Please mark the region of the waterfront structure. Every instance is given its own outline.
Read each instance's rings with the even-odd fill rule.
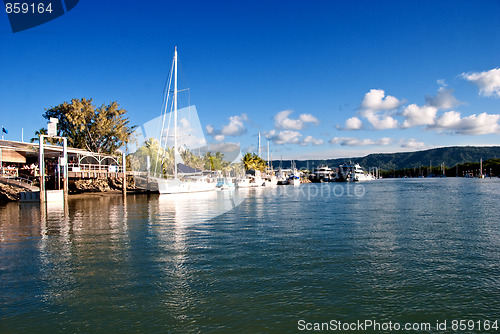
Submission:
[[[62,161],[64,147],[56,145],[44,144],[43,149],[44,153],[43,157],[45,177],[47,184],[47,189],[61,189],[61,185],[59,180],[62,173],[62,166],[64,162],[67,164],[67,176],[69,183],[82,179],[111,178],[122,178],[127,175],[123,173],[123,156],[96,153],[77,148],[67,147],[67,161]],[[39,187],[35,186],[40,176],[40,147],[39,143],[28,143],[13,141],[2,140],[0,143],[0,178],[2,182],[20,186],[30,191],[39,191]]]

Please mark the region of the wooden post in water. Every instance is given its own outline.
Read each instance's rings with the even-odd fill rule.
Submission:
[[[122,191],[123,195],[126,195],[126,184],[127,180],[126,175],[126,161],[125,152],[122,152],[122,170],[123,176]]]
[[[63,153],[62,166],[63,183],[63,187],[64,197],[66,198],[68,194],[68,164],[67,143],[67,138],[63,136]]]
[[[39,135],[39,180],[40,186],[39,184],[40,194],[40,203],[45,203],[45,176],[44,155],[44,135]]]

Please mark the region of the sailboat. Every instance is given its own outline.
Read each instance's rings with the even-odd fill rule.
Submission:
[[[300,185],[301,181],[300,179],[298,170],[296,169],[294,161],[292,159],[291,164],[291,169],[292,171],[288,178],[288,184],[291,185]]]
[[[210,182],[211,180],[207,177],[202,175],[188,176],[183,175],[180,177],[178,170],[177,157],[178,153],[177,132],[177,111],[178,113],[177,104],[177,97],[178,93],[177,82],[177,61],[178,63],[177,47],[175,47],[173,64],[174,80],[173,103],[173,112],[174,118],[173,122],[174,130],[174,155],[174,174],[172,179],[159,178],[157,177],[151,179],[157,185],[157,189],[160,194],[169,194],[186,193],[210,191],[214,191],[216,188],[216,182]]]

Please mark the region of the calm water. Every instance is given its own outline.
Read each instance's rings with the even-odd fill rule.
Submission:
[[[180,197],[150,195],[120,196],[71,198],[66,207],[50,206],[46,213],[37,205],[8,204],[0,207],[0,332],[87,332],[98,333],[121,332],[196,333],[218,332],[274,333],[297,332],[299,319],[309,323],[337,320],[344,322],[371,319],[379,322],[432,323],[448,320],[446,333],[466,331],[451,331],[452,319],[500,320],[500,179],[448,179],[379,180],[356,186],[350,184],[306,185],[257,190]]]

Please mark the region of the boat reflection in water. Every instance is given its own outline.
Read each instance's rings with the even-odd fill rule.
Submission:
[[[208,192],[186,193],[158,196],[158,212],[161,219],[173,220],[178,224],[183,224],[183,225],[200,223],[212,219],[233,209],[244,201],[248,192],[237,191],[214,191]]]

